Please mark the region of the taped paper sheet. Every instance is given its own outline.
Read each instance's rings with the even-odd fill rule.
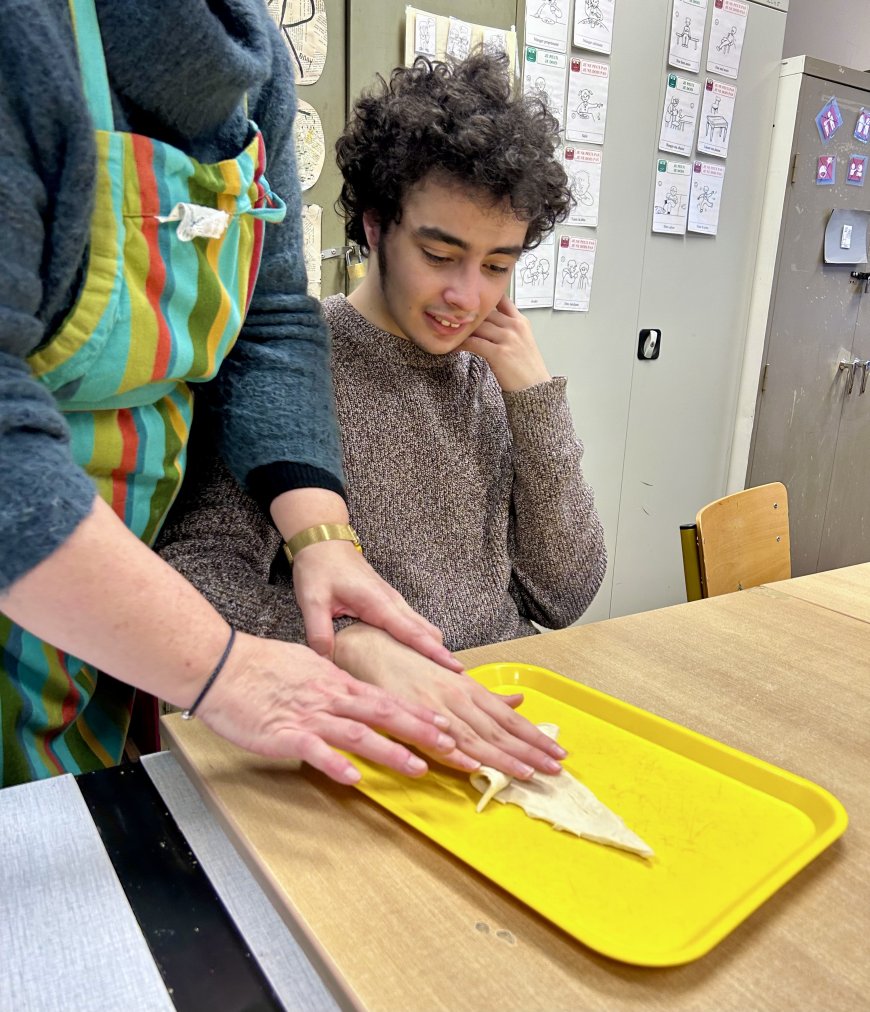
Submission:
[[[597,243],[596,239],[583,237],[560,235],[558,241],[558,256],[554,309],[558,310],[578,312],[588,312],[590,306],[591,292]]]
[[[475,24],[457,18],[438,15],[408,6],[406,10],[406,21],[404,61],[406,66],[411,66],[418,55],[437,61],[445,61],[448,55],[460,59],[480,45],[491,51],[504,51],[508,57],[511,68],[517,68],[517,38],[515,26],[508,30]]]
[[[609,64],[577,58],[572,58],[570,62],[569,75],[568,102],[566,117],[566,136],[567,140],[598,144],[603,144],[605,134],[609,78]]]
[[[714,6],[706,68],[708,72],[715,73],[728,78],[737,78],[747,25],[749,5],[741,0],[714,0]]]
[[[724,164],[699,161],[694,161],[688,215],[688,231],[710,235],[717,235],[725,168]]]
[[[687,225],[688,204],[691,181],[690,164],[660,159],[657,164],[652,231],[658,233],[685,235]]]
[[[576,148],[569,145],[563,149],[563,166],[568,176],[574,200],[574,204],[564,224],[591,227],[597,227],[598,223],[601,177],[602,151],[598,148]]]
[[[517,263],[514,276],[515,286],[514,303],[520,309],[553,307],[555,279],[555,238],[552,232],[534,249],[523,251]]]
[[[547,49],[566,54],[568,45],[570,0],[527,0],[525,24],[525,44]]]
[[[676,74],[669,74],[667,83],[660,131],[659,150],[690,157],[693,151],[695,131],[701,104],[701,86],[699,82],[680,77]]]
[[[674,0],[673,5],[670,35],[669,58],[669,66],[694,73],[699,73],[705,33],[707,10],[707,0]]]
[[[575,0],[573,43],[575,47],[606,54],[612,53],[612,42],[615,0]]]
[[[559,122],[560,127],[564,128],[565,120],[565,90],[567,75],[567,57],[562,54],[527,46],[525,50],[525,57],[523,75],[523,93],[536,95],[546,102],[551,113]]]
[[[701,111],[701,122],[697,145],[698,152],[715,155],[724,159],[727,155],[729,140],[732,126],[737,90],[735,86],[706,78]]]

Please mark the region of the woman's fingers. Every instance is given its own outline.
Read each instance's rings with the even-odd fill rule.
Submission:
[[[485,693],[489,698],[457,700],[453,710],[454,718],[451,722],[450,733],[455,739],[459,750],[511,776],[527,779],[537,770],[549,774],[557,774],[562,768],[554,756],[552,740],[490,693]],[[516,734],[504,727],[509,721],[515,729]],[[564,757],[564,750],[560,750],[560,757]]]

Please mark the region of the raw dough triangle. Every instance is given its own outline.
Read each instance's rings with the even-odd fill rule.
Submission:
[[[554,776],[535,776],[529,781],[515,780],[492,768],[482,766],[471,777],[471,783],[483,795],[477,805],[477,811],[482,812],[486,804],[494,797],[498,802],[514,804],[520,807],[531,817],[549,822],[558,830],[563,830],[589,840],[629,851],[644,857],[652,857],[654,852],[641,838],[631,831],[617,815],[599,801],[592,791],[565,770]],[[539,729],[553,739],[557,739],[559,728],[552,724],[538,724]]]

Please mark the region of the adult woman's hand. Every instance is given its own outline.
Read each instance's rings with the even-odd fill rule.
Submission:
[[[332,658],[334,647],[333,619],[345,616],[353,617],[384,630],[422,655],[452,670],[461,671],[463,667],[444,646],[441,632],[409,606],[401,595],[380,577],[349,541],[331,540],[310,545],[299,551],[293,562],[293,579],[295,596],[304,620],[307,643],[321,656]],[[286,540],[310,526],[323,523],[348,524],[347,509],[343,499],[335,493],[317,487],[290,490],[277,497],[271,504],[271,516]]]
[[[275,758],[301,759],[340,783],[353,784],[361,778],[357,767],[334,749],[343,749],[412,777],[423,776],[428,764],[399,742],[408,742],[432,757],[454,752],[455,740],[443,730],[449,721],[421,703],[399,699],[386,691],[357,680],[305,646],[239,634],[224,667],[195,713],[220,736],[254,753]],[[375,728],[385,731],[400,741],[385,738]]]
[[[370,625],[384,630],[394,638],[435,663],[457,672],[462,671],[462,665],[444,646],[441,632],[409,606],[401,595],[381,578],[351,543],[344,541],[329,541],[307,547],[296,556],[293,566],[294,592],[305,623],[306,638],[311,648],[324,657],[332,657],[335,646],[333,619],[344,616],[357,618]]]

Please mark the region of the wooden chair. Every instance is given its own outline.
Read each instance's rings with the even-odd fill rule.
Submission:
[[[736,493],[710,503],[698,512],[695,524],[681,526],[684,570],[688,600],[715,596],[790,578],[791,572],[787,490],[781,482],[775,482]]]

